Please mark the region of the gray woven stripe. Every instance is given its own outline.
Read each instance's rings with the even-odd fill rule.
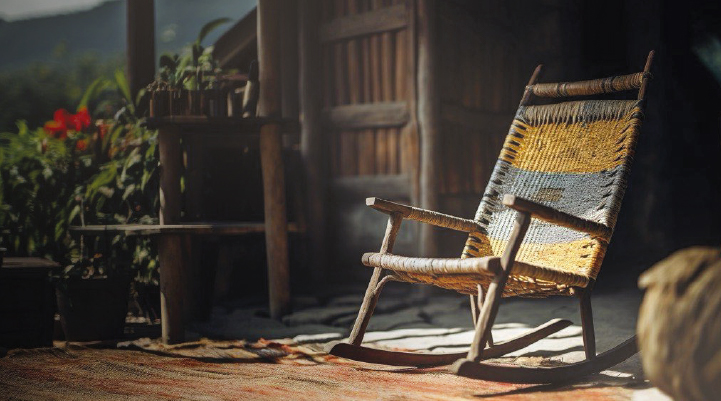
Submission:
[[[515,211],[507,208],[501,204],[501,199],[504,194],[513,194],[579,217],[611,226],[614,213],[610,213],[610,209],[617,203],[616,198],[622,191],[620,187],[624,185],[625,166],[620,165],[611,170],[594,173],[549,173],[528,171],[517,168],[504,161],[498,161],[475,219],[487,228],[487,233],[490,237],[499,239],[506,238],[509,234],[507,230],[515,216]],[[558,226],[534,220],[527,235],[528,242],[545,243],[553,243],[577,240],[587,235]]]
[[[584,238],[588,238],[588,234],[576,231],[540,220],[533,219],[531,223],[524,239],[524,243],[548,244],[572,242]],[[492,223],[488,229],[488,237],[492,239],[507,240],[510,235],[509,227],[512,227],[516,214],[514,210],[506,209],[496,215]]]

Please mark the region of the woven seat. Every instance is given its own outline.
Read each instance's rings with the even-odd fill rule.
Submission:
[[[411,364],[446,363],[457,355],[443,356],[371,351],[362,348],[361,342],[381,290],[391,280],[428,284],[469,295],[476,334],[465,359],[457,359],[452,368],[457,374],[489,380],[541,383],[595,373],[619,363],[636,352],[635,340],[631,339],[597,357],[590,297],[617,220],[643,118],[644,98],[654,54],[650,52],[643,72],[587,81],[536,84],[542,66],[536,69],[526,89],[476,213],[472,220],[374,198],[367,198],[367,205],[390,216],[380,252],[363,254],[362,263],[374,270],[347,345],[334,347],[334,355],[373,362]],[[572,323],[567,321],[553,321],[509,343],[493,345],[491,330],[502,296],[546,297],[552,295],[579,296],[586,360],[568,366],[538,369],[486,364],[482,362],[484,355],[499,355],[519,349]],[[391,253],[396,236],[404,219],[469,233],[460,258],[423,258],[399,256]],[[638,89],[638,96],[635,100],[601,99],[563,101],[549,104],[530,105],[532,97],[562,98],[572,96],[590,96]]]
[[[435,285],[474,296],[477,292],[477,284],[491,279],[501,268],[500,257],[496,256],[465,258],[419,258],[399,256],[387,253],[365,253],[362,258],[362,263],[369,267],[378,267],[392,271],[396,278],[403,281]],[[573,287],[586,287],[591,280],[586,276],[516,261],[513,266],[510,280],[528,280],[534,287],[533,292],[519,295],[540,294],[545,296],[544,289],[546,293],[553,293]],[[520,288],[529,287],[527,283],[515,287]],[[445,278],[439,281],[440,276]]]

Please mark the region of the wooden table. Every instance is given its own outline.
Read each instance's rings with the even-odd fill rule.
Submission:
[[[265,232],[268,264],[269,292],[271,317],[278,318],[288,312],[290,304],[287,239],[287,231],[297,231],[297,227],[287,222],[286,212],[283,161],[281,157],[281,135],[272,135],[262,138],[263,127],[274,126],[278,132],[298,132],[298,124],[292,121],[261,118],[233,118],[227,117],[211,118],[203,116],[172,116],[148,119],[145,124],[150,128],[159,130],[158,136],[160,179],[160,225],[99,225],[79,227],[71,227],[71,231],[86,235],[99,235],[106,233],[132,235],[157,235],[159,258],[161,269],[160,279],[162,338],[165,343],[176,343],[184,341],[185,325],[191,317],[188,313],[191,301],[185,291],[189,277],[190,262],[189,245],[190,237],[198,235],[221,236]],[[181,178],[183,171],[181,138],[209,133],[228,135],[261,135],[260,148],[263,182],[265,221],[261,223],[245,222],[181,222]]]

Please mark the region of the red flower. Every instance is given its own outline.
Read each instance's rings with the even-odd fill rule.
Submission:
[[[83,150],[84,152],[87,148],[87,141],[83,139],[76,141],[76,149],[82,152]]]
[[[54,112],[53,120],[46,123],[44,127],[45,130],[48,135],[53,135],[55,138],[64,139],[67,137],[68,124],[71,115],[64,109],[59,109]]]
[[[96,124],[97,126],[100,139],[103,139],[107,133],[109,129],[109,125],[101,122],[103,120],[99,120]]]
[[[79,132],[90,126],[91,120],[87,107],[83,106],[78,109],[78,113],[74,114],[75,115],[70,116],[70,120],[71,124],[69,125]]]
[[[44,128],[47,134],[56,137],[54,138],[65,139],[67,136],[67,128],[63,122],[54,121],[50,121],[45,124]]]
[[[83,106],[78,109],[78,113],[74,114],[71,114],[64,109],[59,109],[55,111],[52,121],[47,122],[44,127],[46,133],[60,139],[65,139],[67,136],[67,131],[72,130],[80,132],[89,127],[91,123],[91,119],[87,107]]]

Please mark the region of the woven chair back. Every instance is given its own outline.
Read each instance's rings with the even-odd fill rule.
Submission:
[[[643,116],[642,102],[637,100],[586,100],[565,102],[548,105],[521,106],[518,110],[475,217],[485,228],[484,232],[470,234],[463,252],[463,257],[502,255],[511,232],[516,212],[502,205],[501,200],[505,194],[512,194],[535,201],[558,210],[614,228],[626,185]],[[582,275],[595,279],[598,273],[610,238],[596,237],[534,219],[517,256],[517,260],[532,264]],[[529,296],[545,286],[529,286]],[[521,285],[516,295],[525,295]]]

